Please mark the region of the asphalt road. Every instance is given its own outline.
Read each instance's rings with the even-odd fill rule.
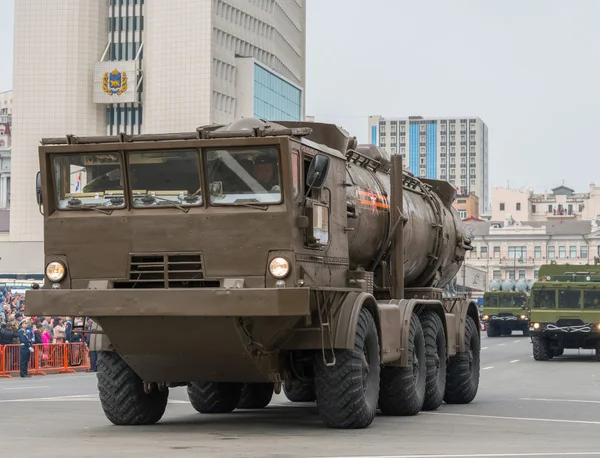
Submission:
[[[146,427],[116,427],[106,419],[98,402],[95,374],[76,374],[0,380],[1,450],[3,456],[36,457],[44,456],[79,457],[117,456],[122,457],[250,457],[254,458],[333,457],[371,458],[446,457],[600,456],[600,363],[596,362],[591,351],[567,351],[564,356],[548,362],[533,361],[530,339],[520,336],[490,338],[482,337],[482,368],[479,392],[474,402],[464,406],[444,405],[437,411],[410,417],[377,417],[370,428],[362,430],[334,430],[323,427],[312,404],[292,404],[282,395],[274,397],[270,406],[260,411],[237,411],[223,415],[200,415],[189,404],[184,388],[172,389],[166,414],[158,424]]]

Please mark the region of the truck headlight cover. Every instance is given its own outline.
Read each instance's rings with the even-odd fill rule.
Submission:
[[[277,257],[272,259],[269,265],[269,271],[271,275],[275,278],[280,279],[285,278],[289,274],[290,268],[289,261],[282,257]]]
[[[65,266],[61,262],[53,261],[48,264],[45,271],[46,275],[49,280],[53,282],[57,282],[61,281],[64,277],[66,272]]]

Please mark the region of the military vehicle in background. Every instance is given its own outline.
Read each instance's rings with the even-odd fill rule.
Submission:
[[[282,387],[292,401],[317,401],[318,414],[328,427],[365,428],[373,422],[378,407],[387,415],[412,415],[437,408],[443,403],[470,403],[477,394],[480,368],[480,328],[476,303],[463,297],[443,297],[442,288],[456,275],[471,245],[452,203],[456,192],[448,182],[417,178],[403,169],[402,159],[372,145],[361,145],[336,125],[300,122],[267,122],[244,118],[226,126],[210,126],[186,133],[43,139],[39,152],[40,166],[36,190],[44,218],[46,278],[42,289],[28,293],[28,311],[37,315],[62,315],[93,318],[99,325],[98,386],[102,408],[110,421],[121,426],[159,422],[165,410],[170,387],[186,386],[192,406],[201,413],[226,413],[238,408],[264,408]]]
[[[600,362],[600,264],[596,258],[594,265],[558,265],[554,262],[540,267],[539,280],[533,285],[531,293],[531,318],[529,330],[532,339],[534,360],[546,361],[563,354],[565,349],[595,349],[596,357]]]
[[[502,282],[495,280],[491,280],[489,289],[491,290],[484,293],[483,302],[482,319],[485,325],[488,337],[510,336],[515,331],[521,331],[525,337],[529,335],[529,317],[530,313],[528,305],[528,283],[524,280],[519,279],[516,283],[512,280],[508,279]]]

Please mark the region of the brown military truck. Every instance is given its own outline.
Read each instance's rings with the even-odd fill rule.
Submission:
[[[224,413],[243,408],[264,408],[281,388],[292,401],[316,401],[322,422],[334,428],[363,428],[372,424],[378,408],[387,415],[412,415],[450,403],[471,403],[478,389],[480,366],[480,327],[476,303],[461,297],[443,297],[442,288],[455,276],[471,246],[452,203],[455,192],[448,182],[417,178],[402,169],[402,159],[372,145],[361,145],[335,124],[278,122],[244,119],[225,126],[208,126],[191,133],[44,139],[39,150],[38,199],[44,218],[46,278],[42,288],[27,293],[28,311],[35,315],[66,315],[78,318],[91,317],[99,324],[98,385],[101,404],[109,421],[121,425],[157,423],[164,414],[170,387],[186,386],[192,406],[201,413]]]

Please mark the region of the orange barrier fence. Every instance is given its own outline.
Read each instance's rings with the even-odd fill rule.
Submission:
[[[89,352],[87,346],[84,342],[75,342],[77,343],[59,344],[37,344],[33,345],[34,351],[30,356],[28,371],[29,375],[40,375],[45,376],[47,372],[51,371],[59,373],[75,373],[76,369],[85,370],[90,368]],[[0,378],[12,378],[11,373],[18,373],[20,364],[20,344],[12,344],[10,345],[0,346]]]

